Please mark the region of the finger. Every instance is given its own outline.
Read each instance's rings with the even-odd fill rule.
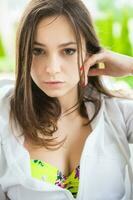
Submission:
[[[88,71],[88,76],[96,76],[107,75],[106,72],[106,70],[104,69],[92,69]]]
[[[94,66],[92,65],[96,64],[100,62],[103,62],[105,57],[105,55],[104,51],[101,51],[101,52],[97,54],[93,54],[93,55],[87,58],[84,64],[84,66]]]

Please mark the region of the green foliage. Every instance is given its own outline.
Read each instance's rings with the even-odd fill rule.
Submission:
[[[0,58],[0,73],[3,72],[13,72],[14,71],[13,66],[15,66],[15,64],[14,60],[11,60],[13,59],[6,57],[2,57],[4,58]]]
[[[115,78],[116,81],[124,81],[131,87],[129,88],[133,88],[133,76],[129,76],[127,77],[119,78]]]
[[[119,53],[125,54],[131,56],[133,56],[133,48],[130,41],[129,36],[129,29],[128,24],[131,17],[131,13],[129,13],[126,7],[122,9],[120,13],[118,11],[118,16],[113,13],[113,11],[111,14],[110,10],[106,15],[106,18],[102,19],[97,19],[95,23],[98,36],[99,36],[100,40],[102,46],[111,50],[115,51]],[[116,78],[116,81],[122,80],[126,82],[129,86],[133,88],[133,77],[126,77],[122,78]],[[114,31],[115,26],[114,26],[116,22],[118,23],[121,30],[120,31],[120,35],[115,35],[113,29]],[[100,4],[102,9],[103,8],[102,5],[103,5],[101,1]],[[108,0],[105,1],[108,2]]]
[[[131,43],[129,39],[129,32],[128,25],[129,19],[127,10],[123,9],[123,13],[122,11],[123,15],[121,16],[123,16],[121,24],[121,33],[119,38],[118,39],[118,44],[116,49],[114,49],[120,53],[123,53],[130,56],[132,55],[132,48]]]
[[[121,22],[119,22],[120,28],[121,26],[121,31],[120,36],[115,36],[113,32],[114,25],[116,21],[115,20],[113,14],[110,13],[106,18],[102,19],[100,19],[96,20],[95,25],[96,23],[96,28],[98,35],[100,39],[101,45],[105,47],[115,51],[121,53],[132,56],[132,48],[131,43],[129,39],[129,31],[128,26],[129,18],[127,14],[127,12],[123,11],[123,16],[121,20]]]
[[[106,19],[100,19],[96,20],[96,29],[98,33],[99,39],[100,37],[100,41],[102,45],[102,46],[111,48],[112,50],[113,40],[114,40],[113,33],[113,17],[111,13]]]
[[[0,57],[5,57],[6,55],[3,43],[1,35],[0,36]]]
[[[114,4],[115,0],[101,0],[103,1],[100,0],[95,1],[97,2],[98,8],[102,11],[110,12],[110,11],[115,9],[115,2]]]

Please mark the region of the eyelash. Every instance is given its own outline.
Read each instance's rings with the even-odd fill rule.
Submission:
[[[76,49],[71,48],[67,48],[63,51],[65,52],[69,51],[69,53],[72,52],[72,54],[70,54],[64,53],[67,55],[73,55],[76,51]]]
[[[33,51],[32,51],[35,56],[44,55],[45,53],[45,51],[43,49],[39,48],[34,48]],[[66,54],[64,55],[73,55],[76,51],[76,49],[72,48],[67,48],[62,51]],[[68,52],[69,52],[69,53],[68,54]]]
[[[40,48],[33,48],[33,51],[32,51],[35,56],[43,55],[44,54],[44,50]]]

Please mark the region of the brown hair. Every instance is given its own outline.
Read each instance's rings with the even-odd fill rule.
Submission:
[[[53,138],[54,132],[58,129],[57,122],[61,114],[61,107],[59,102],[57,98],[52,98],[46,95],[34,82],[31,78],[30,74],[32,58],[32,52],[36,28],[38,23],[45,17],[65,15],[70,21],[75,31],[75,34],[78,45],[78,65],[79,65],[81,41],[81,33],[84,37],[86,42],[86,48],[88,53],[93,54],[98,53],[101,48],[98,41],[92,22],[90,15],[87,9],[83,3],[79,0],[32,0],[28,5],[24,13],[19,26],[17,34],[16,59],[16,83],[14,93],[11,99],[11,121],[20,126],[22,131],[22,134],[29,139],[38,146],[44,146],[48,149],[58,149],[55,147],[62,145],[66,138],[60,142],[54,143],[58,137]],[[102,93],[108,96],[112,96],[102,84],[100,78],[96,76],[97,77],[88,77],[88,85],[83,89],[80,84],[78,85],[79,93],[79,113],[83,118],[88,118],[84,102],[88,102],[91,101],[94,105],[95,109],[95,113],[91,120],[90,118],[88,124],[94,119],[98,112],[101,106],[100,95],[94,97],[91,93],[97,90],[98,94]],[[79,69],[80,83],[84,78],[84,74],[80,74],[80,70]],[[91,67],[98,67],[97,64]],[[38,132],[42,136],[40,137],[38,136]]]

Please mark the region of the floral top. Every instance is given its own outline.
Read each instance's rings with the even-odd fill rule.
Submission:
[[[31,171],[32,177],[54,184],[58,186],[69,190],[72,194],[74,198],[76,198],[78,190],[79,182],[79,174],[80,166],[77,166],[76,169],[73,170],[69,176],[67,176],[63,175],[61,171],[56,167],[51,165],[51,164],[44,162],[40,160],[35,160],[31,159]]]

